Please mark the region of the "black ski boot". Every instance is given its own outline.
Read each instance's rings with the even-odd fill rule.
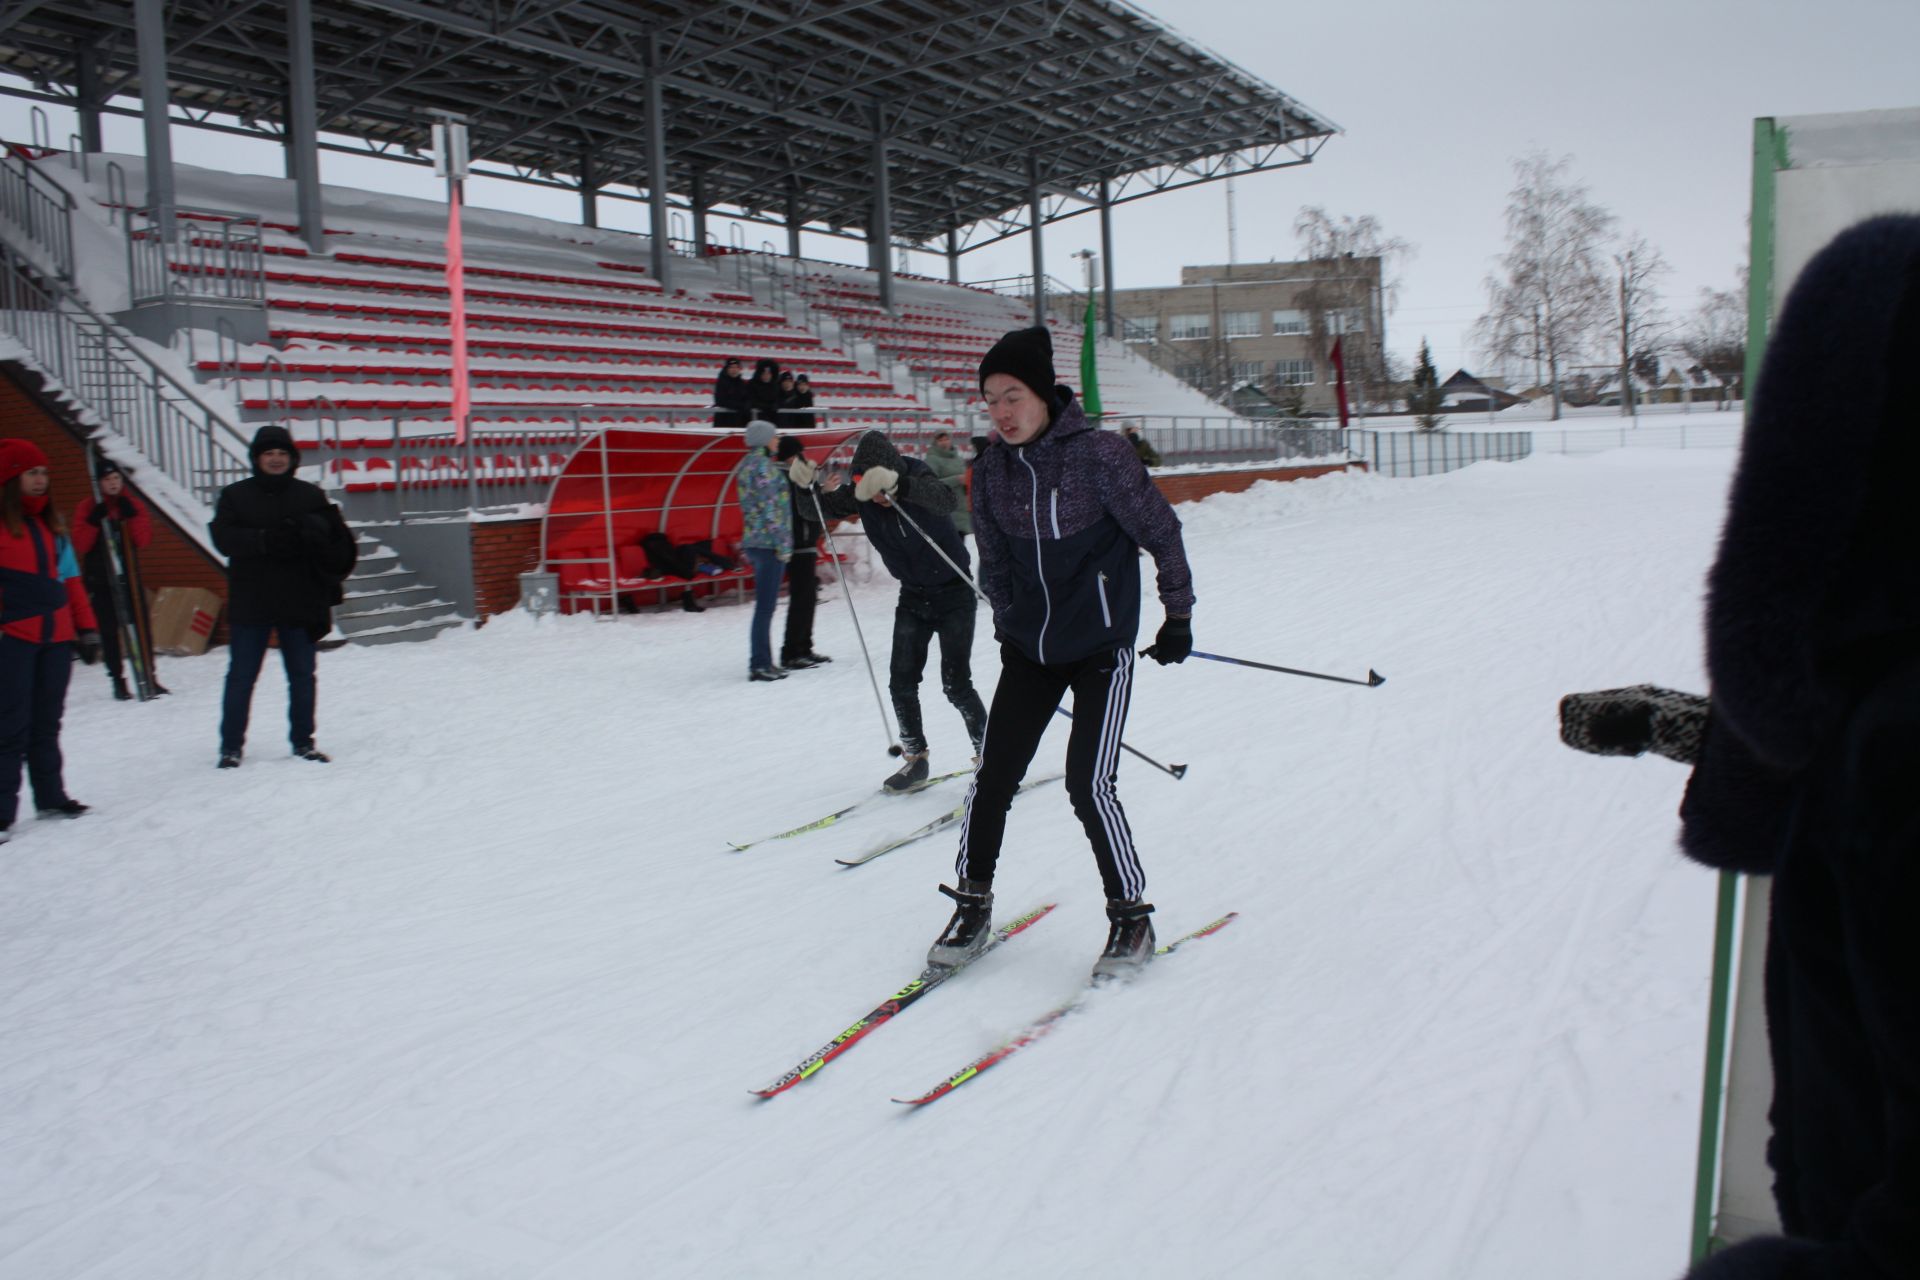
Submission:
[[[890,793],[898,794],[918,789],[929,778],[928,753],[923,750],[919,752],[906,752],[903,756],[903,763],[901,768],[883,782],[883,789]]]
[[[115,673],[110,676],[113,689],[113,695],[116,700],[123,701],[134,700],[134,695],[130,689],[123,674]]]
[[[1140,969],[1154,956],[1156,937],[1150,918],[1154,905],[1137,900],[1110,900],[1106,904],[1111,929],[1106,945],[1091,974],[1095,981],[1128,976]]]
[[[957,890],[941,884],[938,891],[955,900],[957,906],[948,924],[928,953],[929,966],[952,967],[966,962],[984,950],[992,938],[990,927],[993,899],[991,883],[960,879]]]

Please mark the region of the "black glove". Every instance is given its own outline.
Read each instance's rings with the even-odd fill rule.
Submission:
[[[1168,616],[1160,627],[1154,643],[1144,651],[1144,656],[1151,657],[1162,665],[1183,663],[1192,652],[1192,632],[1190,618]]]
[[[334,526],[323,516],[300,516],[300,544],[308,555],[324,555],[327,545],[334,536]]]
[[[136,508],[131,498],[123,494],[114,499],[117,507],[117,518],[124,520],[132,520],[136,515]]]
[[[1592,754],[1634,756],[1651,751],[1683,763],[1696,762],[1707,718],[1708,698],[1647,685],[1571,694],[1560,700],[1561,740],[1572,747]]]
[[[274,529],[263,532],[263,548],[268,555],[278,558],[293,558],[301,553],[301,540],[299,535],[294,529]]]
[[[79,633],[76,639],[76,651],[82,662],[88,665],[95,665],[101,660],[102,652],[101,638],[97,631],[90,630]]]
[[[87,522],[96,527],[100,527],[109,514],[108,506],[104,503],[97,503],[86,517]]]

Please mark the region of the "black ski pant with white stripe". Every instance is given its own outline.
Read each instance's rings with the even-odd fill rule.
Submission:
[[[1129,646],[1100,652],[1068,664],[1039,664],[1003,642],[1001,675],[992,701],[981,762],[967,800],[956,870],[963,880],[991,881],[997,864],[1009,807],[1045,732],[1067,692],[1072,691],[1072,726],[1066,758],[1065,787],[1093,849],[1108,899],[1136,899],[1144,894],[1144,877],[1115,787],[1120,747],[1129,705],[1134,658]]]

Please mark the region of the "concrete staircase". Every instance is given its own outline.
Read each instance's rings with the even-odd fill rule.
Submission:
[[[355,570],[344,585],[344,601],[334,609],[334,623],[341,637],[356,644],[380,644],[426,640],[467,623],[454,603],[441,598],[436,588],[406,566],[395,551],[362,530],[356,530],[359,559]]]

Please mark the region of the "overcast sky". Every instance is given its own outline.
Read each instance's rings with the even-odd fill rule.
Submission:
[[[1670,311],[1685,313],[1702,287],[1731,288],[1744,257],[1753,117],[1920,106],[1920,3],[1915,0],[1617,0],[1604,6],[1537,0],[1467,0],[1449,5],[1402,0],[1291,4],[1252,0],[1144,0],[1145,11],[1343,126],[1311,165],[1236,180],[1237,249],[1242,262],[1293,256],[1293,222],[1301,205],[1321,205],[1334,215],[1374,215],[1389,234],[1414,242],[1398,309],[1389,319],[1389,346],[1409,357],[1425,335],[1443,372],[1479,363],[1465,332],[1484,307],[1484,281],[1502,244],[1512,158],[1535,147],[1572,157],[1574,174],[1628,231],[1644,232],[1674,267],[1665,287]],[[1212,184],[1123,206],[1115,214],[1116,283],[1122,288],[1176,283],[1182,264],[1228,260],[1225,188]],[[279,173],[278,148],[198,131],[176,130],[178,160]],[[431,195],[431,173],[322,153],[326,181]],[[471,192],[473,202],[577,218],[577,198],[494,182]],[[1078,281],[1074,250],[1098,247],[1098,220],[1090,215],[1050,229],[1046,238],[1050,275]],[[1016,275],[1030,269],[1025,238],[964,257],[966,279]],[[0,98],[0,135],[25,139],[27,104]],[[603,225],[640,228],[645,210],[635,205],[603,201]],[[109,121],[108,148],[139,151],[137,121]],[[860,246],[809,236],[806,253],[855,260]],[[69,113],[54,112],[56,138],[73,128]],[[944,275],[944,259],[929,256],[914,265]],[[785,238],[756,227],[752,242]]]

